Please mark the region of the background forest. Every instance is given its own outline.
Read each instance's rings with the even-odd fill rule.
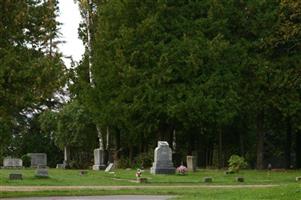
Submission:
[[[47,152],[49,165],[53,166],[63,161],[63,150],[67,148],[70,153],[70,166],[79,168],[93,166],[93,149],[98,147],[98,135],[102,136],[105,148],[118,162],[120,166],[129,167],[151,162],[152,154],[158,140],[166,140],[173,148],[176,166],[184,161],[186,155],[197,155],[199,167],[225,167],[230,156],[236,154],[245,157],[251,168],[264,169],[270,162],[273,167],[301,168],[301,1],[296,0],[109,0],[78,1],[84,21],[79,28],[79,35],[87,48],[81,62],[67,69],[62,61],[63,55],[57,50],[57,44],[60,43],[59,30],[60,25],[57,21],[58,9],[56,0],[2,0],[0,7],[0,158],[7,156],[21,156],[30,152]]]

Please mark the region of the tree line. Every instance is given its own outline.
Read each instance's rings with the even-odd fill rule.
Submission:
[[[297,0],[269,0],[265,1],[209,0],[181,1],[162,0],[154,1],[124,0],[111,0],[109,1],[78,1],[84,21],[79,27],[79,34],[86,46],[86,52],[78,66],[68,71],[64,78],[69,87],[71,100],[63,105],[48,107],[26,120],[36,122],[36,130],[43,136],[50,134],[49,139],[56,151],[62,151],[67,145],[70,150],[71,159],[86,163],[92,162],[93,151],[98,145],[97,137],[100,133],[109,152],[114,152],[114,158],[130,164],[138,160],[139,156],[151,154],[158,140],[167,140],[174,151],[176,164],[184,161],[186,155],[198,155],[199,165],[203,167],[215,166],[224,167],[232,154],[238,154],[246,158],[251,168],[264,169],[270,162],[274,167],[301,168],[301,128],[300,124],[301,94],[300,42],[301,36],[301,3]],[[28,125],[27,131],[30,136],[34,135]],[[19,139],[22,143],[26,144],[29,140]],[[60,75],[64,74],[56,68],[55,72]],[[23,109],[16,109],[19,116]],[[15,123],[14,129],[22,125]],[[59,88],[53,87],[52,94]],[[30,99],[31,105],[38,105]],[[2,131],[10,135],[12,131]],[[23,86],[22,79],[17,80]],[[42,51],[44,56],[48,51]]]

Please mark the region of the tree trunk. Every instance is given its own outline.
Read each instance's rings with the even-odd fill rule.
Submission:
[[[129,159],[132,164],[133,158],[133,152],[134,150],[132,144],[129,148]]]
[[[114,160],[114,161],[118,162],[119,158],[119,153],[121,150],[121,135],[120,130],[117,130],[115,139],[116,143],[116,147],[113,158]]]
[[[287,117],[286,120],[286,138],[285,153],[286,167],[288,170],[291,166],[291,151],[292,137],[292,133],[291,122],[290,117]]]
[[[264,112],[263,110],[259,112],[257,116],[257,157],[256,168],[258,169],[262,169],[264,168],[263,164],[264,150]]]
[[[243,133],[240,132],[239,136],[240,148],[240,152],[241,156],[243,156],[244,158],[245,152],[244,141],[244,137]]]
[[[299,169],[301,168],[301,131],[299,130],[297,131],[296,132],[296,168]]]
[[[222,152],[223,148],[222,146],[223,144],[222,140],[223,140],[222,130],[220,127],[219,132],[219,134],[218,139],[219,137],[218,142],[218,168],[223,168],[223,150]]]
[[[186,150],[188,150],[187,155],[192,155],[192,153],[194,149],[194,137],[192,133],[189,133],[188,145],[188,149]]]
[[[107,127],[106,130],[106,147],[105,147],[107,151],[110,151],[110,134],[109,127]]]
[[[139,154],[144,152],[144,145],[145,147],[144,138],[144,132],[141,132],[140,136],[139,149]]]

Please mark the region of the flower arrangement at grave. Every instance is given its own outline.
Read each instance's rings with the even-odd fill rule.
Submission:
[[[176,172],[180,175],[185,175],[187,172],[188,171],[186,167],[182,165],[181,164],[178,168],[177,166]]]
[[[138,179],[142,176],[142,173],[140,169],[137,169],[136,176],[137,180]]]

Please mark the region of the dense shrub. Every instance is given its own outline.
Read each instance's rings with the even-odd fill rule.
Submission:
[[[136,157],[134,158],[135,162],[133,163],[136,165],[132,167],[144,168],[148,168],[152,166],[153,158],[154,157],[153,152],[145,152],[140,154]]]
[[[24,155],[21,157],[23,164],[23,166],[26,167],[30,167],[31,163],[31,159],[28,155]]]
[[[228,171],[231,172],[233,172],[238,173],[240,169],[247,167],[247,163],[244,158],[237,155],[232,155],[228,161],[229,165]]]
[[[116,168],[127,169],[125,168],[130,168],[132,167],[130,159],[122,157],[119,159],[118,159],[117,163]]]

